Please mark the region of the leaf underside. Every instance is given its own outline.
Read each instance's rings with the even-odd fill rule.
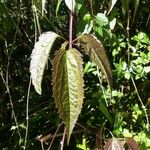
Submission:
[[[81,111],[84,96],[84,92],[83,85],[84,87],[83,78],[83,73],[82,66],[83,62],[81,56],[81,54],[75,49],[70,49],[66,51],[63,45],[60,50],[56,52],[56,54],[53,61],[52,72],[52,80],[53,92],[53,96],[55,100],[56,106],[58,109],[59,114],[62,119],[63,123],[64,123],[67,130],[67,138],[69,144],[70,136],[71,134],[79,115]]]
[[[34,48],[31,55],[30,70],[31,75],[32,83],[33,84],[35,89],[38,94],[41,94],[41,85],[44,71],[46,64],[47,63],[49,54],[52,46],[54,42],[58,36],[56,33],[49,31],[50,32],[46,32],[41,35],[40,34],[39,41],[35,43]]]
[[[104,150],[126,150],[123,148],[123,144],[118,140],[119,139],[113,138],[109,140],[108,141],[105,145],[104,148]]]
[[[110,91],[112,91],[112,73],[109,61],[104,48],[102,44],[95,36],[91,34],[86,34],[86,33],[82,35],[81,36],[79,39],[79,43],[83,49],[84,51],[91,59],[104,73],[106,77],[108,83],[110,87]]]
[[[65,0],[65,3],[70,11],[74,12],[75,6],[75,0]]]
[[[139,150],[138,145],[134,139],[132,138],[126,138],[126,142],[131,149],[134,150]]]

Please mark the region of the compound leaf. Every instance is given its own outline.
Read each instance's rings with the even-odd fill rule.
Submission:
[[[84,51],[91,59],[104,73],[106,77],[108,83],[110,87],[110,91],[113,91],[111,90],[112,88],[112,73],[109,61],[106,54],[105,50],[102,44],[94,35],[85,33],[86,34],[81,35],[81,37],[79,39],[79,43],[83,49]]]
[[[67,136],[68,142],[69,144],[70,136],[71,134],[79,115],[81,111],[84,96],[84,92],[83,85],[84,87],[83,78],[83,71],[82,66],[83,62],[81,56],[81,54],[75,49],[71,49],[67,50],[63,49],[65,48],[64,44],[63,44],[60,50],[56,52],[56,54],[53,61],[52,72],[52,78],[53,94],[53,98],[54,96],[56,106],[58,109],[59,114],[63,121],[67,130]]]
[[[46,32],[41,35],[40,34],[39,41],[35,43],[34,48],[31,55],[30,70],[31,75],[32,83],[33,84],[35,89],[38,94],[41,94],[41,85],[44,71],[46,63],[47,63],[49,54],[52,46],[55,40],[58,36],[56,33],[49,31],[50,32]]]

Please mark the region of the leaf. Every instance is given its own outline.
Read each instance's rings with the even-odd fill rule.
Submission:
[[[46,1],[47,0],[42,0],[42,17],[44,13],[44,11],[46,11],[45,7]]]
[[[41,35],[40,34],[39,40],[40,41],[36,42],[33,50],[31,55],[30,70],[31,75],[32,83],[33,84],[35,89],[38,94],[41,94],[41,84],[46,63],[47,63],[49,54],[52,46],[54,42],[58,36],[56,33],[49,31],[50,32],[46,32]]]
[[[105,150],[126,150],[123,148],[123,144],[117,139],[115,138],[111,138],[113,139],[109,139],[107,143],[105,144],[104,149]]]
[[[91,34],[86,34],[86,33],[80,36],[82,37],[79,38],[79,42],[84,51],[91,59],[104,73],[106,77],[108,83],[110,87],[110,91],[112,91],[112,73],[109,61],[107,57],[106,53],[102,44],[95,36]]]
[[[105,26],[109,23],[108,19],[105,14],[101,13],[98,13],[96,16],[96,20],[95,20],[98,25],[101,26]]]
[[[37,10],[43,15],[44,9],[42,9],[46,7],[45,6],[44,1],[47,1],[45,0],[32,0],[32,5],[33,3],[32,7],[33,7]]]
[[[70,11],[74,12],[75,6],[75,0],[65,0],[65,3]]]
[[[71,134],[79,115],[81,111],[84,96],[84,92],[83,85],[84,87],[83,78],[83,71],[82,66],[83,62],[81,56],[81,54],[75,49],[70,49],[66,51],[65,49],[65,45],[63,44],[60,50],[56,52],[56,54],[53,61],[52,72],[52,80],[53,92],[53,96],[55,99],[56,106],[58,109],[59,114],[63,121],[66,127],[67,131],[67,140],[69,144],[70,136]]]
[[[109,22],[110,29],[113,30],[115,28],[116,22],[116,18],[113,19],[113,20]]]
[[[134,13],[132,23],[132,25],[135,19],[136,14],[138,9],[139,4],[139,0],[134,0],[132,1],[134,5]]]
[[[104,114],[111,124],[113,124],[113,120],[111,114],[110,114],[104,101],[102,99],[100,102],[100,106],[99,107],[100,109]]]
[[[42,18],[44,14],[44,10],[46,13],[45,5],[47,0],[32,0],[32,5],[33,3],[32,8],[34,6],[36,9],[37,10],[42,14]]]
[[[126,138],[126,142],[132,150],[139,150],[138,145],[134,139],[132,138]]]
[[[109,9],[107,15],[110,13],[117,1],[118,0],[111,0],[111,4]]]
[[[125,14],[129,12],[129,7],[131,0],[121,0],[122,6],[122,12],[125,18]]]
[[[57,15],[59,10],[62,0],[58,0],[56,10],[55,12],[57,17]]]
[[[82,8],[84,4],[84,0],[75,0],[75,4],[76,2],[75,7],[75,11],[78,15],[79,12]]]

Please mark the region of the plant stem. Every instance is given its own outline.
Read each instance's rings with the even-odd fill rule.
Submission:
[[[31,82],[31,76],[30,79],[29,83],[27,96],[26,109],[26,130],[24,144],[24,150],[26,149],[27,141],[28,136],[29,124],[29,98],[30,94]]]
[[[73,13],[74,12],[70,11],[70,15],[69,28],[69,48],[72,48],[72,39],[73,25]]]
[[[65,127],[62,139],[61,144],[61,150],[63,150],[65,139],[66,131],[66,127]]]
[[[62,124],[62,122],[58,127],[55,133],[54,134],[54,135],[51,141],[50,145],[47,150],[50,150],[52,145],[57,133],[60,128]]]

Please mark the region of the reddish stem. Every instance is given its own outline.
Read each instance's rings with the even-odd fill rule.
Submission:
[[[73,13],[74,12],[70,11],[70,16],[69,29],[69,48],[72,48],[72,39],[73,25]]]

